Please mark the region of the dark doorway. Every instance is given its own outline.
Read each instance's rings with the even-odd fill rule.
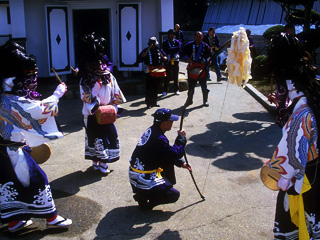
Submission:
[[[73,10],[73,21],[74,37],[75,57],[75,61],[77,65],[82,56],[79,50],[79,42],[83,36],[90,33],[95,32],[96,36],[105,38],[107,43],[106,51],[107,55],[112,63],[112,59],[110,55],[110,9],[87,9],[83,10]]]

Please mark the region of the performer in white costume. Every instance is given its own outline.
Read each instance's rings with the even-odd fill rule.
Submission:
[[[8,223],[8,228],[11,233],[22,229],[32,224],[31,217],[40,218],[46,218],[47,222],[47,227],[67,227],[71,225],[72,221],[58,215],[52,196],[50,186],[46,175],[30,155],[31,147],[39,146],[45,142],[63,137],[63,135],[59,130],[54,117],[58,114],[58,105],[59,99],[63,96],[67,89],[65,84],[59,84],[52,96],[40,101],[41,95],[35,91],[37,84],[37,66],[34,56],[28,56],[25,52],[24,48],[13,42],[9,42],[0,47],[0,80],[1,84],[0,101],[0,199],[0,214],[2,223]]]

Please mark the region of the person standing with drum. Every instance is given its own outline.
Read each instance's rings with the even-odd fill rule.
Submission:
[[[196,85],[199,80],[203,96],[203,106],[208,107],[209,105],[208,100],[208,96],[209,90],[207,87],[207,79],[209,71],[209,67],[211,63],[212,55],[211,51],[208,45],[202,41],[203,37],[203,32],[197,31],[194,36],[194,41],[187,43],[183,49],[182,55],[185,60],[189,63],[187,68],[188,72],[188,97],[185,104],[186,107],[193,104],[193,97],[195,90]]]
[[[82,53],[84,54],[85,64],[81,64],[81,66],[85,66],[85,69],[79,69],[83,73],[80,82],[80,89],[81,99],[83,102],[82,112],[84,117],[84,123],[86,131],[85,152],[85,159],[92,160],[93,169],[106,174],[110,173],[110,170],[107,164],[119,160],[120,156],[120,145],[117,131],[114,122],[116,120],[116,116],[119,110],[118,105],[127,101],[126,100],[121,91],[114,76],[108,71],[104,56],[104,49],[100,40],[93,35],[88,35],[83,38]]]
[[[157,97],[158,89],[162,80],[166,79],[166,71],[163,65],[167,60],[166,54],[162,50],[158,48],[158,42],[156,37],[151,37],[148,42],[149,47],[144,49],[138,56],[138,62],[143,62],[146,66],[146,95],[145,100],[148,109],[155,107],[161,107],[157,102]]]
[[[58,105],[59,99],[63,96],[67,89],[66,85],[62,83],[59,85],[51,96],[41,101],[40,99],[41,95],[36,92],[37,84],[37,72],[38,70],[35,57],[31,55],[27,55],[24,48],[16,43],[12,42],[8,42],[0,48],[0,82],[1,86],[0,97],[0,157],[0,214],[2,224],[7,223],[9,232],[15,232],[27,227],[33,223],[29,218],[46,218],[47,228],[64,228],[68,227],[72,224],[72,220],[63,217],[57,214],[50,187],[47,176],[32,156],[33,151],[36,147],[44,145],[45,142],[63,137],[63,133],[59,131],[59,127],[55,121],[55,117],[58,113]]]
[[[168,60],[165,65],[167,77],[164,83],[164,90],[163,94],[164,96],[167,94],[168,90],[168,86],[170,81],[173,80],[174,84],[174,91],[176,95],[179,95],[179,83],[178,79],[179,75],[179,61],[181,48],[181,44],[178,40],[174,39],[175,37],[175,33],[173,29],[168,30],[168,39],[163,42],[163,50],[166,54],[168,58]]]

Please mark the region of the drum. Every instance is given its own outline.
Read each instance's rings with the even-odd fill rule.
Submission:
[[[276,191],[280,189],[277,185],[278,181],[281,177],[281,175],[279,172],[272,168],[270,164],[266,163],[261,169],[260,173],[260,177],[265,186],[272,190]]]
[[[51,154],[51,149],[49,145],[46,143],[44,143],[36,147],[32,147],[31,149],[30,156],[39,164],[41,164],[45,162],[50,158]]]
[[[160,66],[156,67],[148,67],[148,68],[150,75],[151,76],[157,78],[167,77],[166,76],[166,70],[163,66]]]
[[[191,63],[193,64],[189,64],[188,67],[189,77],[196,80],[199,79],[204,78],[206,73],[205,68],[205,64],[197,63]]]
[[[110,124],[115,122],[117,117],[117,115],[115,107],[112,105],[106,105],[102,106],[99,106],[96,112],[95,113],[96,119],[98,124],[102,125],[105,124]]]

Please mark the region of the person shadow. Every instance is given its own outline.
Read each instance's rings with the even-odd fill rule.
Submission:
[[[168,220],[175,212],[166,212],[159,210],[146,211],[142,211],[138,206],[128,206],[116,208],[108,212],[99,223],[96,230],[96,236],[95,240],[102,239],[108,239],[113,237],[124,240],[135,239],[141,238],[147,234],[152,228],[152,223],[164,222]]]
[[[249,113],[237,114],[233,115],[234,117],[245,120],[233,123],[219,122],[214,122],[206,125],[208,130],[202,133],[190,137],[190,143],[186,147],[187,155],[198,156],[205,159],[212,159],[212,165],[224,170],[235,171],[243,171],[259,169],[264,163],[263,159],[272,157],[272,154],[275,149],[277,144],[281,137],[281,130],[272,122],[267,119],[271,117],[265,113],[247,112]]]
[[[63,129],[61,129],[64,133],[64,135],[67,135],[71,133],[80,131],[82,130],[84,126],[83,122],[82,107],[82,101],[79,99],[70,99],[68,100],[64,99],[60,101],[59,106],[59,113],[56,118],[56,120],[61,127]]]
[[[92,167],[90,165],[90,167],[85,170],[87,171],[76,171],[64,176],[50,182],[50,186],[52,190],[54,199],[57,199],[66,197],[71,196],[77,194],[80,190],[81,187],[89,185],[99,181],[104,177],[105,177],[109,176],[104,174],[99,171],[94,171]]]
[[[102,239],[107,239],[112,238],[125,240],[142,238],[144,236],[152,229],[152,224],[160,222],[164,222],[168,220],[175,212],[166,212],[159,210],[146,211],[142,211],[138,206],[127,206],[123,207],[116,208],[107,213],[104,218],[100,221],[96,230],[96,235],[95,240]],[[162,235],[162,239],[169,239],[163,236],[176,236],[180,233],[172,232],[167,232],[170,230],[166,230]],[[169,238],[172,239],[181,239],[179,238]]]
[[[165,222],[171,218],[175,214],[203,202],[203,200],[198,201],[183,207],[173,212],[169,211],[156,210],[148,211],[142,211],[138,205],[134,206],[128,206],[115,208],[107,213],[101,220],[98,225],[96,229],[96,236],[95,240],[104,239],[123,239],[121,240],[137,239],[141,238],[147,235],[151,231],[153,223]],[[178,231],[172,231],[167,229],[159,236],[153,238],[160,239],[171,239],[176,240],[181,239],[180,235]]]

